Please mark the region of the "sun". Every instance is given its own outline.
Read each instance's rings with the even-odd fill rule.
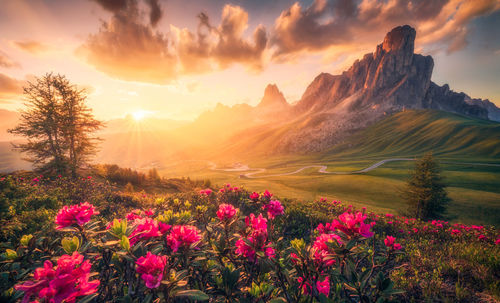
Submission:
[[[143,110],[139,110],[137,111],[136,111],[131,114],[134,120],[136,121],[140,121],[142,120],[151,114],[151,112],[149,111]]]

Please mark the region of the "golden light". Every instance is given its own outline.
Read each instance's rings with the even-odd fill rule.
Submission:
[[[149,111],[143,110],[140,110],[136,111],[131,114],[134,120],[136,121],[140,121],[147,117],[147,116],[151,115],[151,112]]]

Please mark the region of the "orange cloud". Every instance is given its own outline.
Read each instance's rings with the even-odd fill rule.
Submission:
[[[1,51],[0,52],[0,67],[9,68],[19,68],[20,66],[21,65],[17,62],[9,58],[9,56]]]
[[[10,77],[2,73],[0,73],[0,102],[4,103],[8,103],[10,99],[20,96],[23,92],[23,88],[24,82]]]
[[[158,83],[164,83],[177,77],[177,60],[174,54],[170,51],[168,38],[163,34],[154,30],[151,24],[144,23],[141,17],[141,13],[135,1],[130,1],[125,9],[117,9],[110,21],[103,23],[99,32],[89,36],[85,44],[77,50],[77,54],[84,57],[87,61],[101,71],[113,77],[125,80]],[[157,22],[153,17],[152,23]]]
[[[40,42],[32,40],[29,40],[25,41],[13,41],[12,43],[18,48],[22,50],[36,55],[39,54],[46,52],[50,50],[49,46]]]
[[[221,22],[217,27],[211,24],[207,15],[203,13],[199,14],[199,24],[197,34],[191,32],[187,29],[177,30],[177,51],[185,73],[192,73],[210,70],[214,68],[226,68],[235,63],[240,63],[254,70],[261,70],[263,66],[263,54],[266,49],[268,39],[264,26],[260,25],[253,32],[252,39],[246,39],[242,36],[248,27],[248,14],[242,7],[230,5],[225,5],[222,12],[221,18]]]
[[[125,80],[155,83],[164,83],[176,79],[179,75],[203,72],[218,69],[224,69],[235,63],[240,63],[253,70],[262,70],[262,58],[267,45],[267,35],[264,26],[258,26],[254,31],[251,39],[244,38],[244,34],[248,26],[248,13],[239,6],[227,5],[223,8],[220,25],[214,26],[210,23],[209,18],[206,14],[200,12],[198,30],[195,34],[187,29],[179,29],[172,25],[172,33],[162,33],[153,29],[162,15],[161,10],[156,0],[147,1],[150,11],[148,24],[142,19],[143,13],[140,8],[137,1],[114,1],[94,0],[100,3],[107,3],[102,7],[114,13],[109,22],[104,22],[99,32],[89,36],[85,44],[77,50],[77,54],[83,57],[97,69],[113,77]]]

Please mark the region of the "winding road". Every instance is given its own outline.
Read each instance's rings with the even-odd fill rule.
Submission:
[[[310,165],[302,167],[294,171],[283,173],[260,176],[256,176],[257,174],[261,174],[267,171],[265,168],[251,168],[247,165],[239,164],[232,168],[223,169],[221,168],[217,168],[217,165],[213,162],[209,162],[209,166],[211,170],[231,172],[239,172],[252,171],[240,175],[240,177],[245,178],[260,178],[281,176],[285,176],[297,174],[305,170],[312,168],[318,168],[317,172],[325,174],[336,174],[340,175],[347,174],[354,174],[367,172],[372,170],[388,162],[397,161],[412,161],[415,159],[407,158],[391,158],[382,160],[368,167],[361,170],[346,172],[327,171],[328,166],[324,165]]]
[[[254,178],[252,179],[261,178],[283,176],[287,176],[297,174],[305,170],[312,168],[318,168],[317,172],[324,174],[334,174],[339,175],[356,174],[368,172],[386,163],[396,161],[413,161],[416,159],[410,158],[388,158],[375,163],[372,165],[363,169],[354,171],[345,171],[341,172],[335,171],[327,171],[328,166],[324,165],[310,165],[302,167],[294,171],[284,173],[265,175],[261,175],[257,176],[255,175],[261,174],[267,171],[265,168],[251,168],[247,165],[243,164],[238,164],[231,168],[217,168],[217,165],[213,162],[208,162],[211,170],[230,172],[247,172],[239,176],[242,178]],[[500,164],[474,163],[444,162],[440,163],[455,164],[472,165],[489,166],[500,167]]]

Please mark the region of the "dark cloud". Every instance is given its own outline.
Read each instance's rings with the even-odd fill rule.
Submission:
[[[27,40],[23,41],[13,41],[14,46],[24,51],[28,52],[32,54],[40,54],[49,51],[51,48],[47,45],[41,42],[33,40]]]
[[[0,67],[9,68],[19,68],[20,66],[20,64],[18,62],[14,61],[6,54],[1,51],[0,52]]]
[[[137,10],[138,6],[138,0],[93,0],[106,10],[111,12],[115,14],[121,14],[126,13],[130,11]],[[163,15],[161,7],[158,0],[144,0],[149,9],[149,17],[151,26],[156,26],[161,19]]]
[[[127,0],[92,0],[94,1],[101,5],[104,9],[109,11],[115,13],[121,10],[125,10],[127,7],[129,1]]]
[[[499,1],[495,0],[438,0],[434,1],[420,0],[407,1],[403,0],[381,1],[372,0],[354,1],[344,0],[338,1],[316,0],[308,7],[304,7],[297,2],[283,12],[276,20],[271,42],[277,48],[273,58],[278,59],[301,52],[321,50],[334,45],[343,45],[362,42],[375,43],[380,39],[380,33],[384,33],[397,25],[409,24],[417,29],[417,41],[423,45],[436,43],[443,45],[448,52],[455,51],[464,47],[467,43],[468,26],[473,19],[493,12],[500,9]]]
[[[150,23],[154,26],[156,26],[158,22],[159,22],[163,15],[163,13],[158,1],[160,0],[147,0],[148,5],[149,3],[150,12],[149,17],[150,15]]]

